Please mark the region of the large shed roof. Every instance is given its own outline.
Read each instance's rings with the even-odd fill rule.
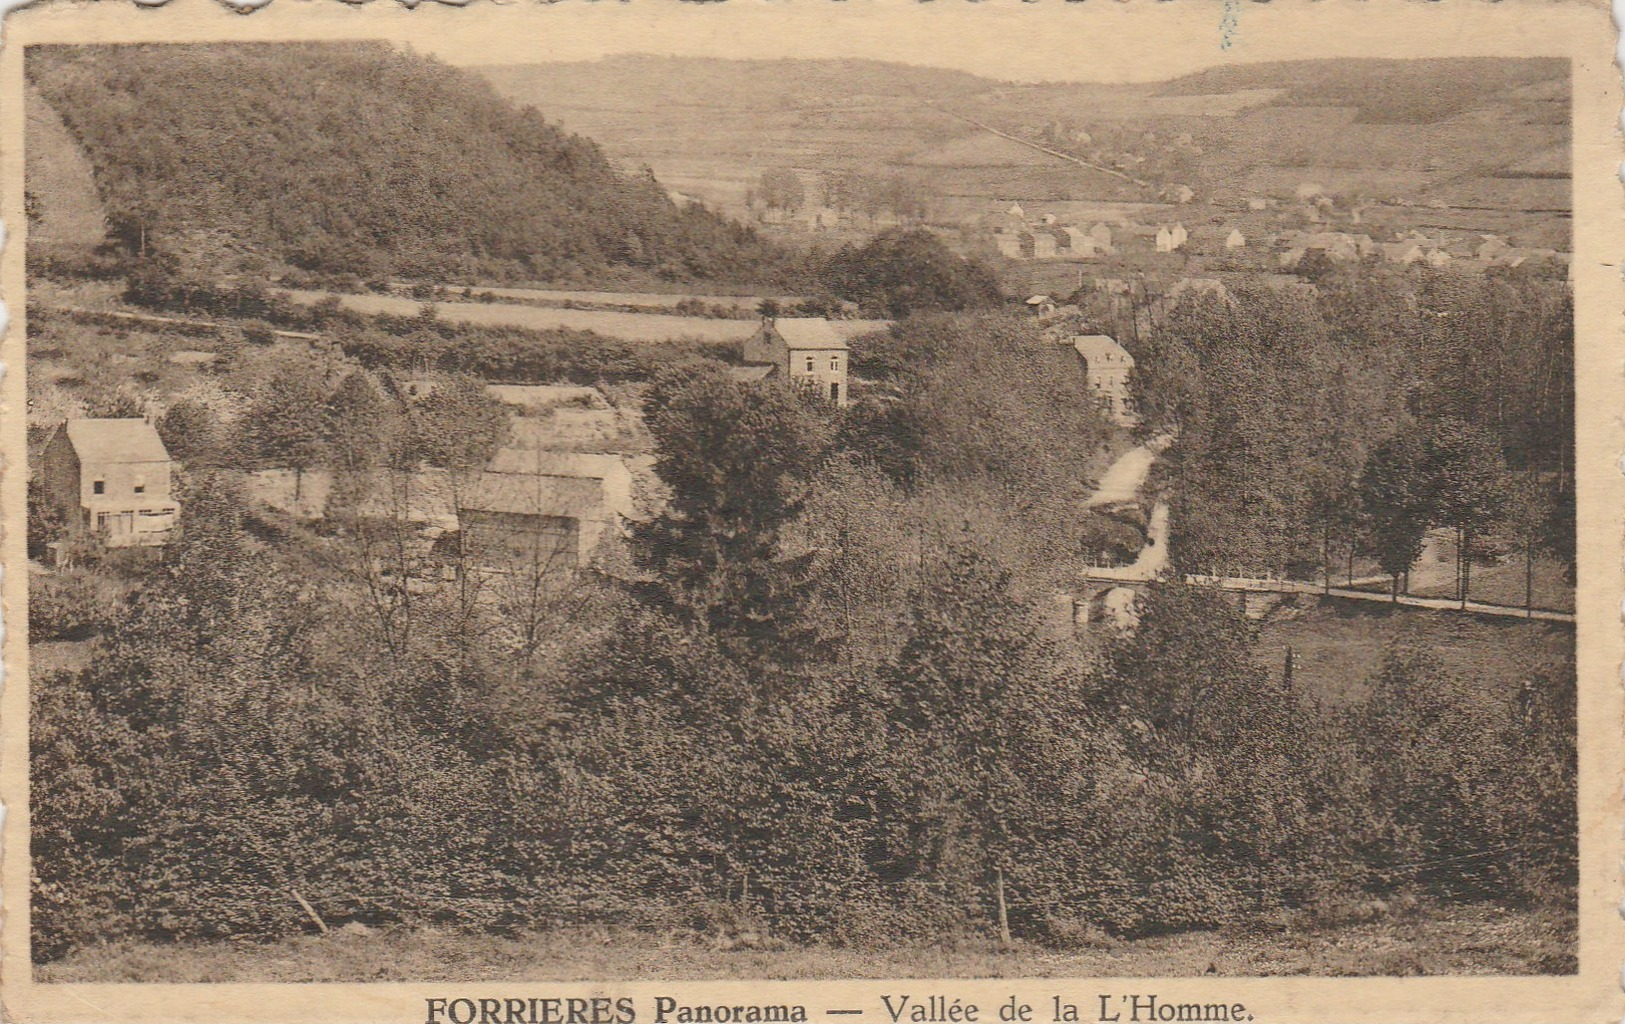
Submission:
[[[461,503],[462,510],[587,519],[601,519],[604,514],[603,492],[601,480],[531,473],[507,473],[485,472],[480,475],[471,493],[464,496]]]

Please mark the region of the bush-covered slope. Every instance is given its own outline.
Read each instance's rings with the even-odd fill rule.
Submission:
[[[559,279],[612,267],[642,268],[672,280],[772,278],[783,259],[751,233],[700,208],[678,208],[652,176],[618,174],[594,143],[550,125],[539,112],[507,103],[477,76],[380,44],[148,45],[32,48],[27,76],[62,118],[91,160],[112,228],[131,247],[209,248],[323,272],[496,275]]]

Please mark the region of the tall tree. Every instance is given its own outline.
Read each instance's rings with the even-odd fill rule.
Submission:
[[[1426,440],[1420,428],[1407,428],[1379,445],[1370,453],[1358,483],[1359,508],[1365,525],[1365,547],[1377,557],[1379,566],[1393,578],[1392,594],[1396,603],[1401,589],[1400,581],[1421,554],[1430,518],[1434,513],[1436,501],[1426,459]]]
[[[925,847],[892,853],[946,879],[977,885],[995,872],[1009,871],[1018,850],[1028,772],[1036,766],[1029,740],[1044,713],[1040,709],[1054,688],[1055,655],[1040,637],[1031,609],[1010,594],[1011,573],[970,548],[951,547],[927,570],[924,584],[911,600],[913,627],[894,664],[883,676],[891,697],[889,745],[906,760],[900,803],[907,806]]]
[[[282,365],[250,406],[245,423],[245,432],[258,457],[270,465],[290,467],[295,473],[295,501],[301,499],[304,472],[322,463],[328,453],[326,442],[326,414],[327,390],[321,372],[308,366],[290,363]]]
[[[1458,596],[1464,607],[1469,595],[1472,549],[1475,541],[1484,529],[1500,519],[1505,510],[1506,500],[1504,489],[1506,470],[1500,442],[1487,429],[1455,419],[1445,419],[1433,425],[1428,438],[1426,475],[1432,480],[1438,520],[1456,529]]]
[[[696,371],[671,371],[654,384],[648,397],[648,425],[656,443],[658,475],[674,492],[667,511],[639,531],[638,557],[659,575],[673,603],[693,619],[751,649],[772,649],[775,658],[794,658],[802,640],[795,624],[805,592],[804,559],[786,557],[780,546],[780,531],[800,512],[834,439],[833,409],[809,391],[785,382],[748,385],[733,380],[717,367],[702,367]]]
[[[191,466],[206,466],[215,464],[221,457],[222,434],[219,419],[207,405],[194,399],[183,398],[172,404],[156,423],[156,428],[168,451],[173,458]]]
[[[800,177],[792,168],[770,168],[762,174],[756,193],[769,208],[793,212],[805,205],[807,196],[805,186]]]

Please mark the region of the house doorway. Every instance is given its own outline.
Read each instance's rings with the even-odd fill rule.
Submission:
[[[830,384],[830,400],[838,403],[840,400],[840,391],[841,385],[837,382]]]

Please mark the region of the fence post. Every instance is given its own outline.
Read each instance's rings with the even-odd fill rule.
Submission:
[[[291,894],[316,925],[324,936],[330,932],[328,928],[311,904],[307,902],[298,890],[290,890]]]
[[[1008,920],[1002,867],[996,869],[995,881],[996,891],[996,900],[1001,948],[1008,948],[1012,942]]]

